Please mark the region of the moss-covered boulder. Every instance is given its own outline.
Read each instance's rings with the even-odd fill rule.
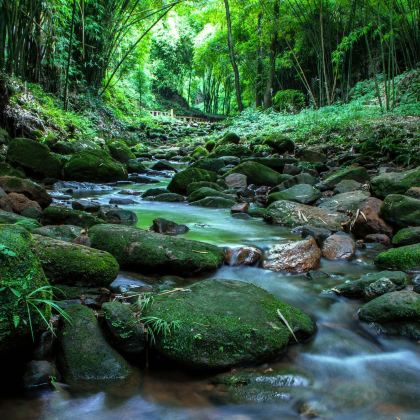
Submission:
[[[0,176],[10,176],[24,178],[26,174],[22,171],[13,167],[9,164],[5,162],[0,162]]]
[[[173,202],[171,203],[178,202],[184,202],[186,198],[182,195],[175,193],[163,193],[165,194],[160,194],[156,196],[149,198],[151,201],[166,202]]]
[[[61,225],[65,224],[78,226],[86,228],[100,223],[104,223],[104,220],[94,215],[87,212],[82,211],[60,206],[48,206],[43,212],[41,218],[41,223],[44,225]]]
[[[199,146],[192,152],[191,156],[195,159],[199,159],[205,157],[209,154],[208,150],[204,147],[203,146]]]
[[[127,179],[127,171],[121,163],[115,160],[106,152],[102,150],[90,150],[78,153],[72,156],[68,162],[64,165],[64,175],[66,179],[78,181],[101,182],[112,182]]]
[[[410,187],[420,187],[420,167],[411,170],[400,172],[388,172],[379,175],[371,179],[371,189],[376,196],[383,198],[390,194],[404,194]]]
[[[136,157],[124,141],[120,140],[113,140],[107,144],[111,156],[116,160],[123,163],[127,164],[131,159],[135,159]]]
[[[206,181],[209,182],[216,182],[217,178],[217,174],[214,172],[196,168],[191,167],[177,173],[172,179],[168,186],[168,191],[184,195],[188,192],[187,191],[188,185],[194,182]]]
[[[274,170],[264,165],[251,161],[245,161],[229,171],[226,175],[233,173],[240,173],[247,176],[248,184],[252,184],[268,186],[275,186],[279,184],[283,181],[281,174]]]
[[[416,226],[420,226],[420,199],[398,194],[393,194],[386,196],[380,211],[381,216],[387,221],[399,227]]]
[[[44,271],[47,277],[52,284],[61,284],[87,286],[107,286],[118,276],[119,266],[115,258],[110,253],[80,245],[71,243],[39,235],[33,235],[34,239],[34,243],[33,248],[41,263]]]
[[[131,376],[132,370],[129,365],[120,354],[115,351],[107,342],[103,334],[93,311],[87,307],[82,305],[71,305],[66,310],[70,318],[70,322],[65,321],[59,336],[60,350],[60,355],[59,360],[61,368],[65,381],[71,385],[83,383],[99,382],[99,383],[124,380]]]
[[[159,188],[151,188],[147,190],[141,195],[143,197],[141,198],[146,198],[158,196],[158,195],[168,193],[168,190],[165,188],[157,187]]]
[[[42,208],[44,208],[50,205],[52,201],[52,199],[45,189],[40,185],[28,179],[23,179],[19,177],[11,176],[0,176],[0,187],[7,193],[13,193],[11,192],[22,194],[30,199],[39,203]]]
[[[206,243],[168,236],[130,227],[115,225],[96,225],[89,230],[92,247],[106,251],[112,254],[123,268],[163,272],[170,274],[192,275],[202,272],[216,269],[224,262],[224,249]]]
[[[62,241],[71,242],[78,237],[81,233],[83,229],[82,227],[71,225],[48,225],[46,226],[42,226],[35,229],[31,232],[34,234],[45,236],[50,238],[55,239]]]
[[[191,168],[192,167],[205,170],[210,171],[217,173],[227,165],[223,158],[203,158],[192,164]]]
[[[414,245],[409,245],[391,249],[383,252],[378,255],[375,260],[375,264],[380,267],[391,269],[408,271],[412,270],[416,270],[420,269],[420,244],[412,244]]]
[[[192,202],[191,201],[191,205],[202,207],[213,208],[230,208],[236,204],[236,201],[232,199],[215,196],[211,196]]]
[[[357,209],[361,209],[370,196],[368,192],[359,190],[361,191],[352,191],[344,193],[337,194],[331,197],[325,198],[320,201],[319,207],[332,212],[341,212],[345,213],[349,211],[355,213],[356,213]]]
[[[316,227],[321,227],[326,228],[332,231],[338,231],[342,230],[342,224],[348,219],[344,214],[340,213],[331,212],[327,210],[285,200],[280,200],[272,203],[266,210],[263,218],[270,223],[277,224],[289,227],[295,227],[305,225],[310,225]]]
[[[30,233],[22,227],[7,225],[0,225],[0,354],[9,354],[24,344],[31,334],[27,309],[23,299],[30,293],[41,287],[49,285],[38,259],[31,249],[32,241]],[[42,321],[35,308],[29,308],[31,315],[32,327],[35,331],[42,326]],[[37,306],[45,317],[49,319],[49,308],[41,304]],[[48,293],[45,291],[32,295],[36,298],[49,298]],[[18,298],[17,294],[21,294],[22,300]]]
[[[242,157],[250,156],[252,152],[251,151],[249,147],[243,145],[237,144],[223,144],[216,146],[210,156],[213,157],[231,156]]]
[[[138,355],[144,351],[146,346],[146,337],[144,327],[139,321],[139,319],[132,306],[115,301],[103,303],[102,308],[105,321],[113,345],[120,351],[127,354]]]
[[[240,138],[236,133],[232,132],[228,132],[219,140],[218,140],[217,144],[239,144],[241,139]]]
[[[275,133],[270,135],[264,140],[264,144],[272,148],[276,152],[281,154],[286,153],[293,153],[295,149],[295,145],[293,141],[289,138],[280,133]]]
[[[336,286],[331,290],[340,295],[352,298],[366,298],[371,299],[380,295],[390,292],[402,289],[407,285],[409,279],[407,274],[401,271],[383,271],[379,272],[374,272],[366,274],[355,280],[351,280]]]
[[[6,211],[0,209],[0,225],[9,224],[14,224],[23,227],[29,231],[31,231],[41,226],[37,220]]]
[[[209,182],[203,181],[199,182],[194,182],[187,186],[187,193],[188,197],[190,195],[197,190],[198,190],[204,187],[209,188],[213,189],[211,190],[223,191],[223,188],[215,182]]]
[[[402,246],[415,244],[420,243],[420,226],[416,226],[418,227],[410,227],[404,228],[400,230],[396,233],[392,239],[392,244],[395,246]]]
[[[128,173],[141,173],[145,172],[147,168],[146,167],[142,162],[136,159],[129,159],[126,164],[127,169]]]
[[[275,201],[282,200],[287,200],[296,202],[304,204],[309,204],[314,202],[321,197],[321,192],[317,189],[311,185],[307,184],[299,184],[284,190],[280,192],[273,193],[268,196],[268,203],[270,204]]]
[[[144,315],[161,319],[172,326],[169,334],[156,334],[156,349],[167,357],[189,367],[205,369],[220,369],[234,366],[258,363],[266,360],[275,359],[294,341],[292,334],[280,318],[279,313],[286,319],[298,340],[306,340],[315,333],[316,327],[311,318],[300,310],[280,301],[266,291],[251,284],[232,280],[205,280],[191,286],[188,291],[181,291],[155,297],[151,305],[146,308]]]
[[[9,143],[7,154],[7,160],[15,165],[21,166],[27,171],[35,175],[46,177],[59,178],[61,177],[62,164],[60,159],[50,151],[47,145],[40,143],[36,141],[24,138],[17,138]]]
[[[358,166],[350,166],[338,170],[334,172],[328,176],[323,181],[324,186],[328,189],[332,189],[340,182],[345,179],[358,181],[359,182],[364,183],[369,180],[369,175],[365,167]]]
[[[233,195],[227,194],[223,192],[218,189],[214,189],[209,187],[202,187],[192,192],[188,197],[188,201],[191,202],[197,201],[207,197],[219,197],[232,200],[234,197]]]

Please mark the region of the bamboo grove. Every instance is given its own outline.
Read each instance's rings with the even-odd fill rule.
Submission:
[[[302,92],[306,104],[316,108],[335,103],[348,101],[351,90],[358,81],[373,78],[381,107],[385,110],[393,109],[395,93],[392,81],[395,76],[418,65],[420,60],[420,0],[248,0],[169,1],[146,0],[0,0],[0,71],[29,81],[42,84],[45,89],[59,95],[67,108],[69,95],[88,90],[99,96],[126,78],[136,82],[140,98],[145,98],[148,90],[164,95],[179,94],[191,105],[202,103],[205,112],[230,114],[250,106],[267,108],[272,106],[278,92]],[[177,20],[176,36],[170,29],[169,19]]]

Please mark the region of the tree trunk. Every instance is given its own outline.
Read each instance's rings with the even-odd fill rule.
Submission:
[[[262,17],[263,17],[262,13],[259,13],[258,18],[258,25],[257,29],[258,35],[258,47],[257,56],[256,79],[256,83],[255,88],[256,90],[255,95],[256,107],[262,107],[263,103],[263,57],[262,34]]]
[[[243,106],[241,94],[240,77],[238,68],[235,56],[235,53],[232,36],[231,19],[229,4],[229,0],[224,0],[226,12],[226,16],[228,37],[228,44],[230,59],[232,66],[234,74],[235,87],[238,110],[239,112],[243,112]]]

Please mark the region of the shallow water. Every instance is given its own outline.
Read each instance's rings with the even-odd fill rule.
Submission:
[[[71,390],[59,383],[56,390],[7,397],[0,400],[0,419],[131,419],[135,418],[162,419],[298,419],[304,405],[312,407],[323,418],[346,419],[420,419],[420,355],[417,343],[403,339],[377,336],[373,330],[357,321],[357,312],[361,302],[336,297],[324,291],[347,278],[356,278],[364,273],[374,271],[372,259],[378,250],[373,247],[359,252],[351,262],[335,262],[323,261],[317,276],[281,274],[253,267],[223,267],[216,272],[201,278],[216,278],[235,279],[255,284],[311,314],[317,320],[318,332],[312,342],[291,347],[279,362],[263,366],[256,377],[257,386],[243,388],[241,392],[247,402],[238,399],[225,388],[214,385],[210,375],[195,375],[167,367],[149,369],[130,382],[123,385],[89,391]],[[194,207],[189,205],[143,201],[140,197],[130,197],[139,202],[134,205],[122,207],[136,211],[139,219],[139,227],[148,228],[158,216],[189,225],[190,231],[185,237],[210,242],[221,246],[254,245],[265,248],[275,243],[298,238],[287,229],[268,225],[259,219],[241,220],[232,218],[228,210],[217,210]],[[106,204],[113,196],[124,197],[116,193],[123,188],[146,190],[157,185],[151,184],[146,186],[120,185],[110,192],[92,197]],[[137,281],[143,277],[122,273],[118,278],[123,281]],[[284,372],[289,372],[285,377],[294,379],[293,386],[283,387]],[[167,180],[162,180],[160,185],[166,185]]]

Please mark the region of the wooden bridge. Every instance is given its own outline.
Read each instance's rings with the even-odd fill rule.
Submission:
[[[191,122],[206,123],[210,122],[210,119],[202,117],[192,116],[185,116],[175,115],[175,113],[173,109],[172,109],[168,111],[162,111],[150,110],[149,112],[152,116],[157,117],[161,117],[161,116],[173,118],[179,120],[186,122]]]

